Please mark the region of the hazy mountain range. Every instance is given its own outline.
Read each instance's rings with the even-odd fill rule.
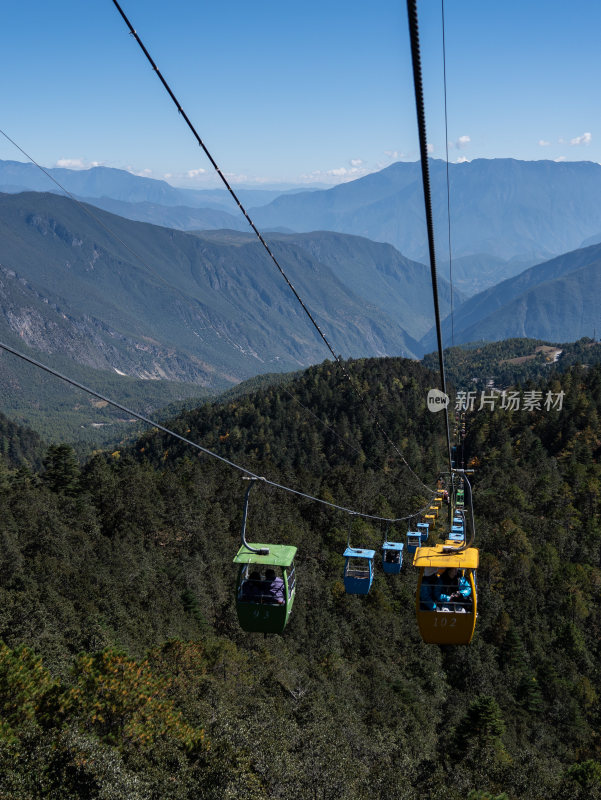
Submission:
[[[70,199],[51,194],[25,193],[0,196],[0,329],[41,352],[69,354],[76,362],[133,376],[187,381],[210,387],[235,382],[258,373],[290,370],[323,360],[329,354],[277,270],[255,238],[235,232],[195,234],[134,222],[93,209],[105,228]],[[322,231],[314,235],[272,237],[272,248],[338,353],[348,356],[400,354],[416,357],[422,352],[416,340],[425,333],[432,317],[428,268],[403,258],[391,246]],[[443,312],[448,310],[449,287],[441,283]]]
[[[525,337],[557,342],[574,340],[601,332],[601,312],[599,308],[601,293],[601,244],[573,251],[538,265],[471,298],[458,308],[453,321],[455,344],[481,340],[496,341],[513,337]],[[425,350],[433,349],[436,343],[434,332],[430,332],[422,341]],[[451,320],[447,319],[443,324],[444,342],[451,343]]]
[[[149,203],[168,207],[181,206],[185,207],[224,210],[237,214],[237,207],[230,195],[224,188],[200,190],[173,187],[165,181],[135,175],[125,170],[99,166],[84,170],[77,170],[65,168],[44,168],[47,175],[33,163],[0,160],[0,191],[7,193],[29,190],[44,192],[60,192],[59,187],[47,176],[49,175],[71,193],[81,198],[97,199],[102,198],[128,203]],[[237,188],[237,193],[242,202],[258,206],[268,202],[286,192],[282,190]]]
[[[477,159],[470,162],[449,165],[452,250],[455,257],[485,254],[504,259],[546,258],[581,246],[584,240],[599,233],[601,216],[601,165],[591,162],[518,161],[511,159]],[[324,191],[281,196],[256,212],[256,220],[263,226],[284,225],[295,230],[329,229],[355,233],[378,241],[388,241],[409,257],[423,260],[427,255],[420,164],[399,162],[377,173]],[[446,254],[447,206],[445,161],[430,160],[430,168],[434,205],[433,209],[441,254]]]
[[[0,199],[2,325],[37,350],[70,354],[80,363],[140,377],[189,381],[209,387],[220,387],[261,372],[297,369],[329,355],[239,213],[233,215],[225,191],[177,189],[170,184],[103,167],[86,170],[50,170],[70,191],[120,215],[91,210],[103,224],[87,216],[82,207],[56,194],[15,193],[26,183],[36,190],[49,181],[34,165],[0,161],[0,183],[15,192]],[[600,286],[598,248],[574,249],[601,238],[601,166],[590,163],[521,162],[503,159],[449,165],[455,298],[454,343],[519,336],[565,341],[592,334],[601,324],[596,305]],[[424,256],[426,243],[419,164],[399,163],[361,179],[329,189],[278,194],[276,190],[240,190],[261,229],[301,231],[267,234],[284,266],[336,348],[344,356],[403,354],[416,357],[435,346],[429,270],[414,258]],[[442,315],[450,308],[450,292],[445,280],[446,194],[444,162],[431,161]],[[466,303],[458,285],[476,293]],[[450,343],[451,321],[446,320],[444,342]],[[109,227],[126,246],[102,229]]]
[[[476,160],[449,166],[451,234],[454,284],[466,294],[472,294],[564,252],[598,241],[601,237],[601,166],[591,162],[518,161],[511,159]],[[273,190],[236,189],[261,229],[300,232],[327,230],[353,234],[394,245],[404,256],[421,262],[428,259],[419,163],[398,162],[381,171],[329,189],[294,190],[283,193]],[[47,171],[77,196],[123,217],[184,230],[225,228],[244,231],[249,228],[225,189],[203,190],[178,189],[163,181],[136,176],[124,170],[97,167],[87,170],[51,169]],[[440,274],[448,275],[446,163],[431,159],[430,166]],[[58,191],[46,176],[32,164],[0,161],[0,191],[31,189],[38,191]]]

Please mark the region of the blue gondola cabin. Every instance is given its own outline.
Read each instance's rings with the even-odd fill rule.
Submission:
[[[399,574],[402,566],[404,543],[390,542],[386,541],[383,545],[382,550],[382,566],[385,573],[390,574]]]
[[[374,572],[374,563],[375,551],[371,549],[353,548],[349,546],[344,552],[345,563],[344,572],[344,581],[345,591],[349,594],[367,594],[369,591],[373,582]]]

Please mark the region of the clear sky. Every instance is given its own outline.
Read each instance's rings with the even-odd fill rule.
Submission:
[[[277,0],[210,0],[122,0],[123,8],[221,167],[237,183],[338,183],[376,170],[397,160],[417,160],[418,152],[405,0],[305,0],[300,4]],[[3,81],[0,127],[44,166],[87,167],[97,163],[200,188],[218,184],[211,169],[110,0],[30,0],[3,5],[0,45]],[[445,0],[450,160],[501,157],[601,161],[601,46],[601,3],[596,0],[503,0]],[[445,156],[441,0],[418,0],[428,135],[434,157]],[[0,137],[0,159],[26,160],[14,147]]]

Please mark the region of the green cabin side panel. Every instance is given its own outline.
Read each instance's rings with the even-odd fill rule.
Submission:
[[[295,595],[295,585],[290,592],[287,569],[283,569],[283,576],[285,592],[285,602],[282,606],[265,603],[246,602],[239,599],[240,588],[244,564],[240,564],[236,589],[236,608],[240,626],[245,632],[282,633],[287,625],[291,613]]]

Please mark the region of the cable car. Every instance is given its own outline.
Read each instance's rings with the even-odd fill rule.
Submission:
[[[373,582],[374,574],[374,564],[375,550],[371,549],[353,548],[349,545],[344,552],[345,561],[344,574],[344,584],[346,593],[351,594],[368,594]]]
[[[385,573],[390,574],[399,574],[402,566],[404,544],[401,543],[385,541],[382,547],[382,566]]]
[[[296,547],[288,545],[266,544],[255,544],[246,542],[246,526],[250,491],[255,482],[262,479],[256,477],[246,478],[250,483],[245,495],[241,535],[242,544],[233,561],[239,566],[236,590],[236,608],[240,627],[247,632],[282,633],[290,617],[295,595],[296,581],[294,561],[297,551]]]
[[[282,633],[289,620],[295,596],[296,581],[294,561],[297,550],[295,546],[279,545],[252,544],[241,546],[233,562],[240,565],[236,590],[236,607],[239,623],[242,629],[247,632]],[[255,550],[268,550],[267,554],[259,555]]]
[[[464,535],[463,528],[454,525],[449,534],[449,541],[453,543],[463,543],[465,539]]]
[[[408,529],[406,536],[406,549],[409,554],[414,555],[417,550],[422,544],[422,533],[418,530],[412,531]],[[429,527],[427,523],[420,523],[427,528]]]
[[[424,642],[436,644],[469,644],[473,636],[477,614],[476,572],[479,561],[478,549],[458,547],[449,542],[432,547],[419,548],[415,554],[413,565],[419,569],[416,597],[416,613],[420,634]],[[463,579],[462,599],[451,599],[455,592],[445,593],[444,589],[456,588],[444,583],[444,573],[445,569],[456,569]],[[430,593],[426,584],[433,588]]]
[[[420,534],[421,539],[420,542],[420,546],[425,545],[428,539],[429,533],[429,527],[430,529],[429,523],[423,522],[421,523],[417,523],[417,530]]]

